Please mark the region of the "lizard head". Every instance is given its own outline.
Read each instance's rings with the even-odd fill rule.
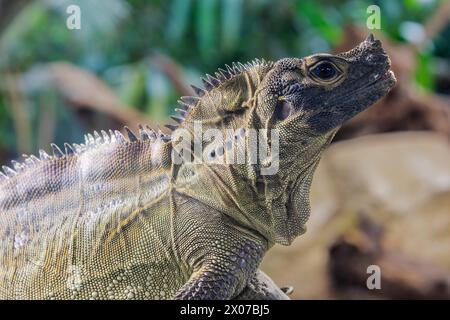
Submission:
[[[312,135],[320,135],[336,128],[344,122],[370,106],[379,99],[387,94],[394,85],[396,81],[392,71],[390,71],[390,62],[389,58],[381,46],[381,42],[374,39],[373,35],[369,35],[360,45],[350,51],[338,55],[324,54],[315,54],[302,59],[294,58],[288,58],[279,60],[267,76],[264,84],[267,88],[267,94],[277,97],[276,105],[272,102],[272,106],[274,117],[274,123],[281,123],[285,126],[308,128]]]
[[[235,142],[245,147],[247,152],[252,148],[246,133],[254,129],[259,132],[258,144],[262,135],[269,149],[268,156],[253,163],[216,165],[210,163],[202,166],[184,165],[179,172],[182,177],[187,169],[201,173],[196,176],[207,177],[189,185],[190,192],[195,193],[194,188],[198,188],[197,197],[201,198],[206,191],[221,185],[226,186],[216,193],[220,195],[213,202],[221,208],[227,208],[229,215],[263,234],[270,240],[283,244],[289,244],[297,236],[305,231],[305,223],[309,216],[309,190],[315,168],[325,147],[329,144],[342,123],[364,110],[388,93],[396,81],[390,67],[390,61],[380,42],[371,35],[352,51],[335,55],[327,54],[316,54],[303,58],[286,58],[273,62],[258,61],[248,64],[236,64],[204,79],[205,89],[194,87],[198,97],[184,97],[181,102],[187,106],[188,111],[179,127],[192,132],[196,121],[202,123],[203,129],[215,129],[221,137],[205,143],[208,154],[215,158],[225,158],[229,152],[227,146]],[[232,212],[232,203],[236,202],[235,197],[252,200]]]

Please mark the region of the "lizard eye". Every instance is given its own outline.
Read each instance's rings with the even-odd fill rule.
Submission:
[[[311,73],[316,77],[322,80],[329,80],[335,77],[339,73],[336,67],[331,63],[326,61],[326,62],[319,63],[318,65],[311,69]]]

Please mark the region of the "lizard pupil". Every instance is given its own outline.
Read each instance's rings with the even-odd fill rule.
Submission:
[[[319,65],[312,70],[313,74],[319,78],[322,79],[326,80],[332,78],[336,75],[337,72],[335,68],[332,64],[328,62],[324,62]]]

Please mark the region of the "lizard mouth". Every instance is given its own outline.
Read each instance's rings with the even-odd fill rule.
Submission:
[[[378,73],[375,74],[371,76],[371,80],[367,82],[364,86],[352,92],[354,94],[363,91],[367,90],[367,88],[371,88],[375,90],[383,90],[381,91],[389,90],[395,85],[396,81],[397,81],[393,72],[388,65],[382,72]]]
[[[371,81],[370,85],[371,85],[384,82],[392,82],[393,85],[396,81],[393,71],[388,67],[389,68],[386,68],[384,72],[377,74],[376,73],[373,77],[373,81]]]

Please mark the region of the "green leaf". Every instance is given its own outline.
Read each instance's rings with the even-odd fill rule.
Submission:
[[[413,11],[421,8],[422,4],[418,2],[420,1],[414,0],[404,0],[403,2],[405,7],[409,10]]]
[[[296,12],[298,16],[307,21],[314,28],[330,43],[334,45],[340,42],[342,36],[342,32],[337,23],[337,21],[331,21],[336,18],[336,12],[329,10],[324,6],[320,6],[316,3],[312,1],[308,0],[301,1],[296,1]]]
[[[432,91],[435,87],[435,80],[432,74],[431,70],[433,70],[434,60],[432,55],[428,53],[422,53],[417,54],[417,67],[415,73],[415,78],[418,85],[424,89],[428,91]]]

